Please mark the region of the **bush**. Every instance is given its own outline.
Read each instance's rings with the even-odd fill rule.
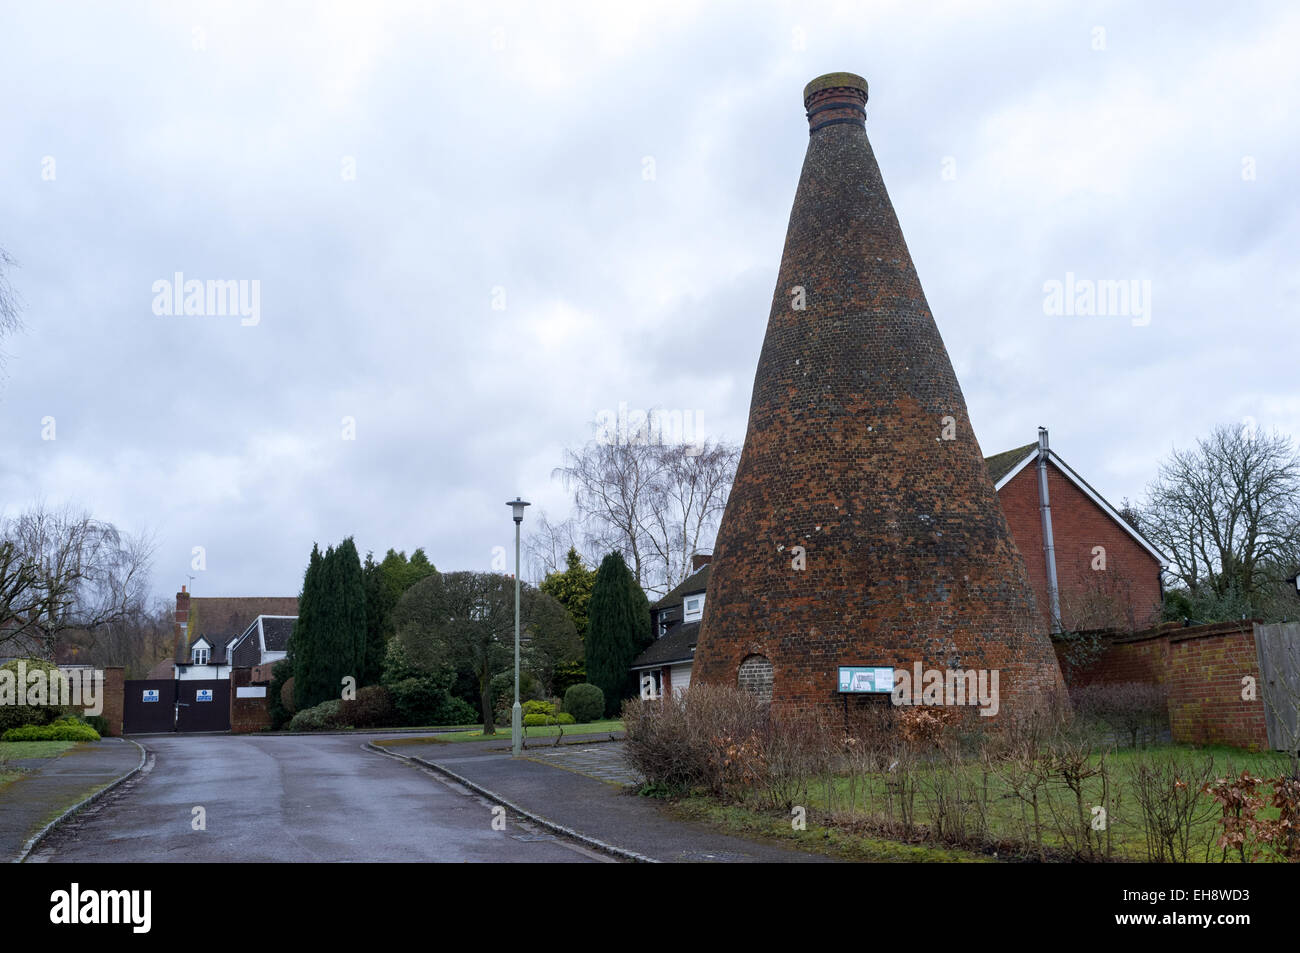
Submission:
[[[1127,738],[1132,746],[1136,747],[1140,740],[1156,741],[1168,726],[1167,693],[1164,686],[1144,683],[1098,683],[1075,688],[1069,692],[1075,715],[1086,724],[1101,725],[1122,738]]]
[[[556,713],[554,704],[548,701],[534,699],[522,703],[522,712],[525,717],[529,715],[538,714],[546,716],[552,716]]]
[[[573,715],[567,712],[561,712],[554,716],[555,723],[562,725],[568,725],[575,724],[576,720]]]
[[[294,698],[293,661],[287,658],[276,662],[272,668],[272,677],[268,690],[268,710],[270,717],[272,730],[279,730],[290,720],[296,710]]]
[[[624,752],[628,763],[642,774],[649,786],[675,793],[701,787],[718,796],[740,791],[766,781],[770,728],[767,706],[748,693],[735,688],[694,684],[685,691],[657,700],[629,699],[623,707],[627,738]]]
[[[290,721],[288,725],[288,731],[298,731],[328,730],[346,727],[341,714],[342,700],[331,699],[311,708],[297,712]]]
[[[62,718],[46,725],[29,725],[6,730],[2,737],[2,741],[100,741],[100,734],[89,725],[71,718]]]
[[[393,724],[396,714],[396,709],[389,691],[381,685],[371,685],[358,689],[355,700],[346,700],[341,703],[340,716],[343,723],[354,728],[366,728],[385,727]]]
[[[569,713],[549,714],[537,712],[523,715],[523,726],[528,727],[539,727],[555,725],[570,725],[575,723],[574,717]]]
[[[71,706],[60,706],[52,705],[32,706],[24,705],[0,705],[0,734],[8,729],[30,725],[43,726],[59,720],[74,716],[78,710]],[[28,673],[39,670],[49,673],[58,671],[55,664],[40,659],[15,659],[0,667],[0,671],[11,672],[16,688],[26,688],[16,685],[20,660]]]
[[[101,737],[106,736],[111,734],[110,727],[108,720],[105,716],[101,715],[84,716],[84,722],[95,730]]]
[[[449,696],[438,721],[440,725],[468,725],[481,723],[480,713],[471,705],[460,698],[453,696]]]
[[[605,709],[604,692],[600,687],[589,683],[571,685],[564,695],[564,710],[579,723],[587,723],[601,718]]]
[[[491,680],[489,692],[493,701],[494,711],[498,713],[504,712],[505,723],[509,723],[514,700],[514,673],[512,669],[496,674]],[[520,696],[521,706],[529,701],[542,698],[542,688],[536,677],[526,670],[520,670]]]

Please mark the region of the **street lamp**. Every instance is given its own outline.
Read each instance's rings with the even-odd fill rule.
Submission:
[[[524,508],[531,504],[517,497],[512,501],[507,501],[507,505],[511,507],[516,528],[515,616],[514,665],[514,701],[512,709],[512,753],[515,758],[521,754],[522,720],[519,694],[520,688],[520,528],[524,514]]]

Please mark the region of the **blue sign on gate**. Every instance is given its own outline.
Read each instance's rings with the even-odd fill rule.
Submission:
[[[143,702],[147,703],[151,702],[155,703],[159,701],[159,690],[143,690]]]
[[[196,702],[209,702],[213,701],[213,694],[212,690],[197,690]]]

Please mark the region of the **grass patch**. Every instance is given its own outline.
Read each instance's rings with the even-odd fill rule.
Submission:
[[[1259,777],[1275,777],[1289,772],[1289,758],[1280,752],[1250,752],[1235,748],[1166,745],[1145,748],[1111,750],[1107,755],[1110,791],[1103,799],[1101,778],[1086,779],[1081,788],[1086,811],[1099,804],[1107,804],[1107,827],[1114,860],[1146,861],[1147,843],[1143,816],[1128,771],[1141,759],[1151,762],[1189,756],[1199,762],[1211,759],[1216,777],[1234,777],[1244,769]],[[978,762],[960,764],[920,764],[913,769],[915,824],[935,825],[939,805],[946,799],[948,812],[954,810],[954,797],[963,798],[976,789],[986,791],[988,837],[994,842],[1021,841],[1025,855],[1033,854],[1031,810],[996,770],[986,773]],[[893,780],[883,772],[860,774],[855,780],[842,776],[812,779],[808,784],[805,807],[823,817],[834,816],[836,826],[845,829],[880,816],[880,808],[888,799],[887,785]],[[1063,830],[1075,834],[1078,808],[1074,793],[1060,783],[1044,784],[1038,793],[1042,842],[1048,858],[1069,852]],[[1199,820],[1191,826],[1192,859],[1202,862],[1224,860],[1223,850],[1214,843],[1221,831],[1221,812],[1209,794],[1202,794]],[[1277,818],[1278,810],[1270,806],[1260,810],[1260,818]],[[1226,858],[1230,863],[1234,858],[1230,851]]]
[[[927,844],[912,844],[822,825],[809,820],[805,830],[794,830],[789,816],[735,805],[723,805],[709,798],[696,796],[670,802],[667,811],[684,820],[704,822],[731,834],[779,839],[790,846],[844,860],[864,862],[941,863],[967,862],[980,863],[993,862],[994,858],[984,854]]]
[[[383,746],[440,743],[455,743],[485,741],[501,741],[509,745],[511,738],[510,727],[498,728],[493,735],[484,735],[480,726],[475,728],[433,735],[383,740]],[[592,734],[606,736],[611,733],[624,731],[624,725],[621,720],[611,719],[588,723],[562,726],[565,738]],[[557,726],[523,728],[525,741],[544,738],[554,738],[561,732]]]
[[[71,741],[19,741],[0,743],[0,765],[11,760],[38,758],[51,758],[56,757],[78,743]]]

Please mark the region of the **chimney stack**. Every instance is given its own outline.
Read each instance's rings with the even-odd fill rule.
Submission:
[[[844,710],[838,683],[838,666],[890,667],[910,675],[916,669],[998,672],[1000,713],[1022,711],[1061,696],[1064,683],[1047,633],[1042,629],[1027,574],[988,474],[955,373],[922,289],[865,130],[866,81],[853,73],[833,73],[815,79],[803,89],[809,136],[757,369],[742,456],[720,526],[692,679],[748,688],[779,705],[837,715]]]
[[[712,555],[703,553],[696,553],[692,555],[692,572],[696,572],[711,561]]]
[[[174,660],[179,663],[188,662],[188,625],[190,610],[190,594],[186,591],[186,586],[182,584],[181,591],[176,594],[176,603],[174,617]]]

